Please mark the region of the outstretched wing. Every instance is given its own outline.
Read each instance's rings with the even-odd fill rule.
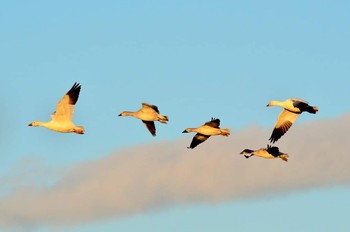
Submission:
[[[305,110],[309,105],[308,102],[298,98],[294,98],[292,99],[293,105],[294,107],[298,108],[301,112]]]
[[[279,148],[275,146],[267,145],[267,152],[272,155],[276,157],[278,156],[280,152],[279,153]]]
[[[201,134],[199,133],[197,133],[193,138],[191,143],[189,147],[186,148],[192,149],[196,147],[198,145],[202,143],[207,140],[210,136]]]
[[[71,121],[73,117],[74,113],[74,107],[78,100],[80,91],[82,86],[78,83],[74,83],[74,84],[71,89],[67,92],[57,104],[56,106],[56,110],[51,116],[53,120],[58,121]]]
[[[280,114],[277,120],[272,133],[271,137],[269,138],[270,142],[274,143],[279,139],[286,133],[296,120],[299,116],[300,114],[295,113],[285,110],[283,110]]]
[[[207,123],[203,124],[214,128],[219,128],[220,124],[220,119],[218,119],[212,118],[211,121],[205,122]]]
[[[305,101],[300,99],[294,98],[293,100],[292,98],[293,106],[297,108],[301,111],[301,112],[306,111],[310,113],[314,114],[318,111],[318,107],[316,106],[311,106]]]
[[[156,130],[155,126],[154,121],[148,121],[142,120],[142,121],[145,125],[152,135],[152,136],[156,136]]]
[[[142,109],[145,110],[149,109],[150,108],[157,112],[158,114],[159,112],[158,107],[157,106],[146,103],[142,103]]]

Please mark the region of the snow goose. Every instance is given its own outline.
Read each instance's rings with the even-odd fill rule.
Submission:
[[[74,112],[74,107],[78,99],[81,88],[81,86],[79,83],[75,83],[72,87],[62,98],[56,105],[56,110],[51,116],[51,121],[46,122],[34,121],[27,126],[35,126],[33,127],[40,126],[45,127],[51,130],[64,133],[68,133],[73,132],[77,134],[84,134],[84,128],[81,126],[75,126],[72,120]]]
[[[156,136],[156,130],[155,126],[154,121],[159,121],[160,123],[167,124],[168,118],[167,116],[160,115],[159,111],[157,106],[145,103],[142,103],[142,108],[135,112],[125,111],[124,111],[117,116],[131,116],[139,119],[142,120],[142,121],[153,136]]]
[[[288,154],[280,152],[278,147],[267,145],[267,148],[261,148],[257,150],[245,149],[239,154],[245,154],[243,155],[247,158],[249,158],[254,155],[257,156],[264,158],[271,159],[276,158],[280,158],[285,161],[288,161]],[[246,154],[251,154],[249,155]]]
[[[197,134],[194,136],[192,141],[189,147],[186,148],[190,149],[194,148],[201,143],[202,143],[207,140],[210,136],[218,135],[229,136],[230,134],[230,130],[228,129],[220,129],[220,120],[218,119],[212,118],[212,119],[201,126],[196,128],[186,128],[182,133],[196,132]]]
[[[305,111],[314,114],[318,111],[318,107],[314,106],[310,106],[306,101],[296,98],[292,98],[284,101],[283,102],[274,100],[269,102],[267,106],[279,106],[285,109],[279,114],[279,115],[275,125],[271,136],[269,139],[270,142],[274,143],[284,135],[300,115],[301,113]]]

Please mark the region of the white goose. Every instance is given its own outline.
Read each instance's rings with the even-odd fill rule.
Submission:
[[[257,150],[245,149],[239,154],[245,154],[243,155],[247,158],[249,158],[254,155],[260,157],[269,159],[280,158],[285,161],[289,161],[288,160],[289,155],[285,153],[280,152],[278,147],[267,145],[267,148],[261,148]],[[246,155],[249,154],[251,155]]]
[[[310,106],[307,102],[298,98],[293,98],[282,101],[284,102],[274,100],[269,102],[267,106],[279,106],[285,109],[279,114],[279,115],[273,130],[271,137],[269,138],[270,142],[274,143],[286,133],[300,115],[301,113],[305,111],[314,114],[318,111],[318,107],[314,106]]]
[[[155,126],[154,121],[159,121],[160,123],[167,124],[168,118],[168,116],[166,116],[160,115],[159,111],[157,106],[145,103],[142,103],[142,108],[139,110],[135,112],[128,111],[124,111],[117,116],[131,116],[140,119],[145,125],[153,136],[156,136],[156,130]]]
[[[212,118],[212,119],[201,126],[196,128],[186,128],[182,133],[196,132],[197,134],[194,136],[192,141],[189,147],[186,148],[190,149],[194,148],[201,143],[205,141],[211,136],[219,135],[228,136],[230,135],[230,130],[228,129],[220,129],[220,120],[218,119]]]
[[[74,107],[78,99],[81,88],[81,86],[79,83],[75,83],[72,87],[61,99],[56,106],[56,111],[51,115],[52,121],[47,122],[34,121],[27,126],[35,126],[33,127],[41,126],[51,130],[64,133],[68,133],[73,132],[77,134],[84,134],[84,128],[81,126],[75,126],[72,120],[74,113]]]

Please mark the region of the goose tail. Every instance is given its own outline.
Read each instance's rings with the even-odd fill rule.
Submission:
[[[318,113],[318,107],[316,106],[308,106],[306,109],[307,112],[314,114],[316,114],[317,111]]]
[[[165,116],[159,115],[159,122],[164,123],[162,124],[167,124],[167,120],[168,122],[169,120],[168,116]]]
[[[230,134],[230,130],[228,129],[221,129],[221,135],[225,136],[229,136]]]
[[[288,162],[289,155],[287,154],[282,154],[278,157],[287,162]]]
[[[85,130],[83,126],[77,126],[75,127],[73,132],[77,134],[84,134],[85,132]]]

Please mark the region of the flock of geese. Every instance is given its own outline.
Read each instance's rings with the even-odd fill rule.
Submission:
[[[47,122],[34,121],[28,125],[31,126],[41,126],[54,131],[65,133],[69,133],[73,132],[79,134],[84,134],[84,127],[75,125],[72,120],[74,113],[74,107],[78,100],[81,87],[80,83],[75,83],[72,87],[61,99],[56,106],[56,111],[51,116],[51,120]],[[292,98],[284,101],[278,101],[274,100],[269,102],[266,106],[278,106],[283,108],[282,112],[280,113],[276,122],[269,141],[273,144],[282,137],[294,123],[301,113],[306,112],[314,114],[319,110],[316,106],[310,106],[306,101],[296,98]],[[124,111],[119,114],[119,116],[131,116],[140,119],[145,125],[152,135],[152,136],[156,136],[156,128],[154,122],[157,121],[164,124],[169,120],[167,116],[161,115],[157,106],[145,103],[142,103],[142,108],[135,112],[128,111]],[[216,118],[212,118],[211,120],[196,128],[186,128],[183,133],[195,132],[196,133],[192,140],[191,144],[187,148],[192,149],[205,141],[211,136],[219,135],[228,136],[230,135],[230,129],[220,129],[220,120]],[[261,148],[257,150],[245,149],[241,152],[246,158],[250,158],[252,156],[257,156],[265,158],[279,158],[285,161],[288,161],[288,154],[280,152],[278,147],[269,145],[267,145],[267,148]]]

